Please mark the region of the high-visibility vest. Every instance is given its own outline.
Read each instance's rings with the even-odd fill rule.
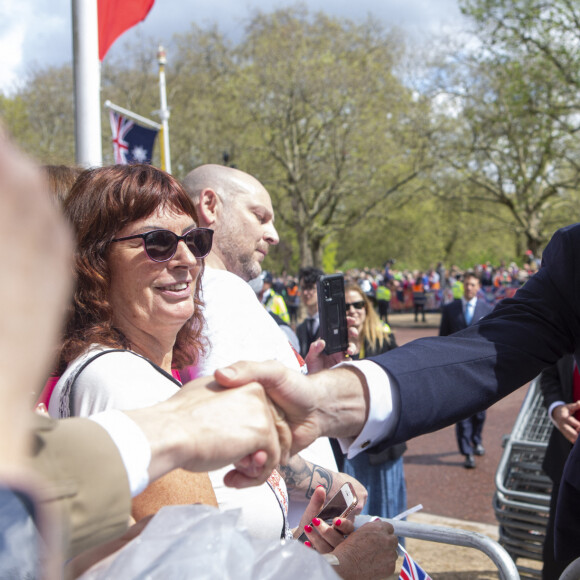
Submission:
[[[453,296],[455,299],[459,299],[463,297],[464,291],[464,287],[462,282],[458,280],[457,280],[453,283],[452,288],[452,292]]]
[[[391,291],[390,289],[382,285],[377,288],[376,292],[376,296],[377,300],[391,301]]]
[[[266,301],[264,305],[266,309],[280,317],[286,324],[290,324],[290,319],[286,304],[282,296],[278,294],[273,291],[271,291],[269,296]]]

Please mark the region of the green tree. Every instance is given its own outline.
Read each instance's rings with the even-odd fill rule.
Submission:
[[[564,82],[560,68],[548,64],[545,52],[525,43],[522,38],[549,39],[544,22],[534,24],[534,17],[547,7],[546,3],[529,0],[476,0],[463,3],[464,11],[474,17],[481,46],[470,55],[456,54],[454,63],[441,78],[445,78],[447,94],[454,96],[454,130],[445,132],[438,149],[442,161],[455,172],[455,181],[468,185],[467,200],[462,202],[466,211],[486,213],[499,224],[513,232],[515,254],[520,255],[527,247],[538,254],[555,228],[571,221],[569,216],[577,216],[579,173],[579,150],[574,135],[577,106],[570,98],[571,84]],[[555,37],[550,50],[556,51],[560,41]],[[556,4],[568,5],[565,0]]]
[[[543,70],[549,69],[558,76],[562,84],[571,88],[569,95],[577,107],[578,95],[577,90],[580,86],[580,6],[576,0],[461,0],[462,12],[473,18],[484,40],[486,48],[495,53],[524,53],[538,60]],[[562,112],[571,103],[561,102]]]
[[[49,164],[74,164],[74,110],[71,66],[51,67],[34,72],[25,86],[18,91],[11,97],[3,97],[2,117],[18,144],[26,151],[42,163]]]
[[[395,33],[386,34],[373,19],[361,25],[320,14],[311,15],[301,7],[268,14],[258,14],[250,24],[238,51],[240,66],[235,79],[241,156],[246,167],[267,185],[274,199],[278,218],[293,230],[298,246],[301,265],[321,265],[324,246],[333,241],[346,242],[345,237],[371,213],[385,211],[385,202],[415,179],[426,160],[425,108],[421,102],[414,102],[411,94],[395,76],[393,69],[399,55],[400,39]]]

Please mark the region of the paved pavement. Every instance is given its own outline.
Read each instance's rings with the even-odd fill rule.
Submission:
[[[409,506],[423,504],[423,510],[411,519],[477,531],[497,540],[497,522],[492,504],[495,488],[494,477],[502,451],[502,438],[510,432],[524,397],[526,389],[520,389],[488,409],[483,434],[483,441],[486,451],[484,456],[476,458],[476,469],[463,468],[463,456],[458,453],[456,444],[454,426],[408,441],[408,449],[404,456],[404,466],[407,484]],[[486,556],[472,549],[415,541],[411,541],[408,547],[411,553],[434,578],[471,579],[497,578],[493,572],[496,568]],[[435,313],[426,313],[426,323],[415,322],[412,314],[391,314],[389,321],[399,346],[420,337],[438,335],[440,315]]]
[[[463,457],[457,450],[454,426],[411,440],[404,458],[410,506],[421,503],[427,513],[488,524],[497,524],[492,505],[495,473],[502,451],[502,436],[509,434],[525,395],[525,389],[520,389],[488,410],[483,436],[486,455],[476,458],[476,468],[471,470],[463,468]],[[392,315],[389,321],[399,345],[424,336],[438,336],[440,314],[427,313],[427,323],[414,323],[412,314]]]

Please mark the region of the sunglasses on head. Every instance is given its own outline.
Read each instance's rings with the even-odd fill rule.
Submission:
[[[120,238],[113,239],[112,242],[118,242],[133,239],[141,238],[147,255],[152,261],[159,262],[163,262],[171,260],[177,252],[178,243],[183,240],[191,253],[197,258],[201,259],[206,257],[211,250],[212,246],[213,230],[206,228],[193,228],[180,236],[169,230],[162,229],[150,231],[142,234],[137,234]]]
[[[351,303],[347,303],[345,304],[347,312],[351,307],[352,307],[357,310],[365,309],[364,308],[365,304],[363,300]]]

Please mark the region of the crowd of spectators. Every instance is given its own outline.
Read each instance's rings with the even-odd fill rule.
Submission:
[[[448,269],[441,261],[427,270],[413,269],[397,269],[393,260],[386,262],[383,268],[350,269],[344,272],[346,282],[356,282],[380,312],[385,308],[378,302],[388,302],[388,312],[410,312],[414,311],[413,288],[420,280],[425,296],[424,311],[437,311],[444,305],[463,295],[463,274],[467,271],[475,271],[481,282],[480,297],[493,306],[502,299],[513,295],[539,268],[540,260],[528,251],[521,266],[512,261],[507,264],[502,261],[498,266],[487,262],[475,265],[465,269],[453,264]],[[292,313],[293,324],[300,304],[299,298],[295,292],[297,277],[289,274],[273,275],[273,289],[283,297]],[[387,294],[380,290],[381,286],[387,289]]]

